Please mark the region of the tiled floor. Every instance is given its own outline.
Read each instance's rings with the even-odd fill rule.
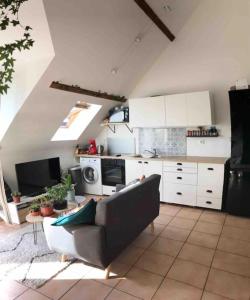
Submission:
[[[103,299],[112,300],[131,300],[142,299],[165,300],[221,300],[225,299],[250,300],[250,219],[228,216],[223,213],[199,209],[162,204],[160,215],[155,221],[155,233],[151,234],[149,227],[120,255],[112,265],[112,279],[104,280],[104,271],[87,266],[80,262],[74,264],[37,290],[29,289],[16,282],[0,282],[0,300],[46,300],[50,299],[99,300]],[[0,239],[5,234],[17,228],[0,224]]]

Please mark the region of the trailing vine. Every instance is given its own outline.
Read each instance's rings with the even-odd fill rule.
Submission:
[[[0,95],[6,94],[8,90],[13,79],[15,58],[14,57],[15,51],[19,51],[28,50],[32,48],[34,41],[31,37],[30,31],[33,29],[29,26],[24,26],[20,23],[18,14],[20,8],[22,4],[29,0],[0,0],[0,30],[5,30],[11,26],[16,27],[18,26],[22,28],[23,34],[21,38],[11,43],[7,43],[3,45],[0,45]]]

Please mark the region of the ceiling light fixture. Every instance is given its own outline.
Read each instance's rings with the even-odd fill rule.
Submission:
[[[116,75],[118,72],[118,68],[113,68],[111,71],[112,76],[113,75]]]

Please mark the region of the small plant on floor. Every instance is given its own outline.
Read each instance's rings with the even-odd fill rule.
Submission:
[[[67,196],[67,191],[66,187],[62,184],[58,184],[58,185],[52,187],[46,188],[47,197],[52,201],[53,201],[53,205],[54,209],[59,210],[66,209],[67,207],[67,200],[65,200],[66,194]]]
[[[34,216],[40,216],[41,214],[40,208],[40,204],[36,202],[33,202],[30,206],[29,210],[31,215]]]
[[[11,194],[12,198],[15,204],[16,203],[20,203],[21,199],[21,193],[17,191],[13,191]]]
[[[53,209],[53,205],[52,201],[51,201],[46,197],[44,197],[40,199],[40,203],[41,211],[42,216],[50,216],[54,213]]]

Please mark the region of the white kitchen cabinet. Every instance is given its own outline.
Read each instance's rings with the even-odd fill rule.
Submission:
[[[169,95],[165,96],[165,100],[166,120],[166,127],[186,127],[187,125],[187,117],[186,98],[186,94],[177,94],[175,95]]]
[[[130,125],[132,128],[137,127],[153,128],[156,127],[165,127],[165,96],[156,96],[158,97],[139,98],[129,99],[129,113]]]
[[[126,160],[125,164],[126,176],[126,184],[136,179],[136,178],[140,178],[143,174],[147,177],[148,177],[153,174],[158,174],[162,176],[162,169],[163,165],[162,161],[144,160]],[[161,200],[162,202],[162,189],[163,191],[162,184],[162,178],[161,180],[159,190],[160,190]]]
[[[213,125],[213,111],[212,100],[210,96],[209,91],[201,91],[203,92],[187,93],[186,96],[187,120],[187,127],[198,126],[209,126]]]

